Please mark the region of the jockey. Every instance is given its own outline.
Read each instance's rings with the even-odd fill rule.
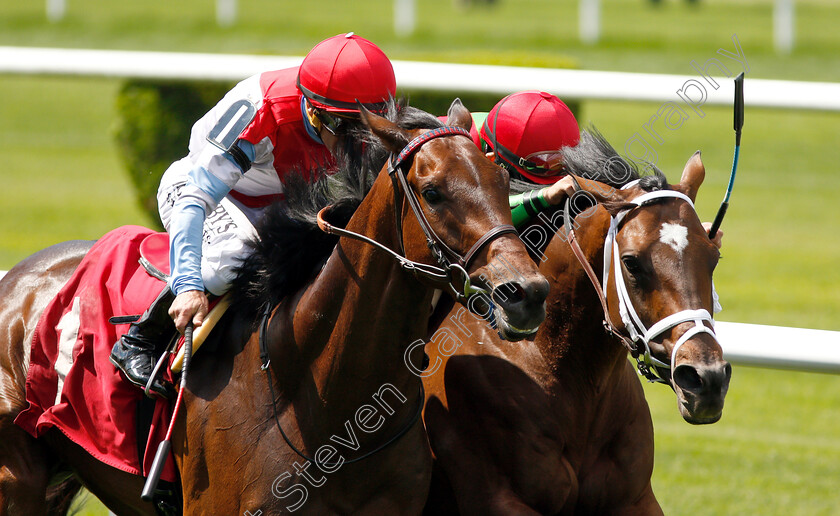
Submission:
[[[549,93],[537,91],[524,91],[509,95],[498,102],[489,113],[474,113],[471,133],[476,144],[486,153],[487,157],[507,170],[511,179],[546,186],[536,192],[511,196],[510,201],[514,225],[518,226],[550,206],[558,204],[574,191],[573,181],[565,174],[562,164],[561,148],[576,146],[580,138],[579,126],[573,114],[563,101]]]
[[[534,193],[528,192],[510,197],[513,223],[518,226],[526,222],[550,206],[558,205],[575,192],[572,178],[564,172],[560,150],[564,147],[575,147],[580,139],[580,131],[576,119],[564,102],[552,94],[538,91],[524,91],[512,94],[502,99],[487,113],[473,113],[473,125],[470,131],[474,141],[485,153],[487,157],[507,170],[511,179],[546,186]],[[723,231],[719,230],[712,242],[718,247],[722,246]],[[708,232],[712,224],[704,221],[703,225]]]
[[[302,174],[314,182],[312,170],[335,164],[336,153],[360,153],[362,144],[347,137],[348,129],[361,123],[357,101],[372,111],[381,111],[396,92],[396,81],[390,60],[375,44],[350,32],[321,41],[308,53],[299,67],[266,72],[243,80],[193,126],[187,156],[169,166],[158,189],[159,213],[170,238],[170,276],[168,286],[113,348],[110,359],[134,385],[146,386],[154,365],[156,345],[175,328],[182,333],[190,320],[199,327],[208,311],[207,293],[224,295],[234,278],[234,270],[247,250],[246,241],[257,235],[253,225],[268,204],[283,197],[283,178],[288,174]],[[150,390],[161,396],[168,396],[168,387],[156,379]]]

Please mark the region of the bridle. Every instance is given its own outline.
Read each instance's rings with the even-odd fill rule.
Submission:
[[[493,240],[504,234],[518,234],[513,225],[498,225],[489,230],[473,244],[466,254],[462,255],[451,248],[438,236],[428,221],[419,202],[407,182],[405,168],[421,146],[433,139],[449,136],[464,136],[471,138],[468,130],[454,126],[442,126],[421,134],[414,138],[395,156],[391,154],[388,164],[388,172],[393,184],[397,232],[400,249],[399,253],[364,235],[331,225],[323,218],[326,207],[318,213],[317,220],[320,229],[324,232],[363,241],[386,252],[396,259],[403,269],[429,281],[434,284],[442,284],[458,302],[466,303],[469,297],[475,294],[489,295],[483,288],[472,286],[467,270],[479,252]],[[403,197],[407,200],[426,238],[426,242],[440,267],[410,260],[405,255],[401,214]],[[460,276],[461,285],[456,287],[456,276]]]
[[[402,268],[437,284],[444,282],[457,301],[464,302],[472,295],[487,291],[471,285],[467,269],[479,251],[491,241],[501,235],[508,233],[517,234],[515,228],[509,225],[500,225],[491,229],[475,242],[465,255],[461,255],[445,244],[436,234],[424,215],[417,199],[411,193],[403,167],[425,142],[439,137],[461,135],[470,138],[469,131],[455,126],[445,126],[430,130],[412,139],[395,158],[392,153],[389,159],[389,173],[394,187],[397,230],[402,254],[397,253],[386,246],[364,235],[331,225],[323,217],[326,207],[317,214],[318,227],[324,232],[356,239],[370,244],[388,253],[396,259]],[[413,261],[405,257],[401,222],[400,185],[426,237],[428,245],[441,267]],[[289,447],[299,456],[321,467],[334,468],[339,464],[324,464],[309,456],[293,444],[281,426],[271,377],[269,353],[266,335],[273,308],[269,303],[265,305],[260,324],[259,339],[261,369],[266,372],[274,418],[281,435]],[[418,399],[418,405],[408,423],[386,441],[363,455],[344,462],[348,464],[361,461],[379,452],[398,440],[410,430],[419,420],[424,405],[425,395],[421,381]],[[459,288],[455,287],[453,274],[457,272],[463,276],[463,285]]]
[[[690,198],[683,194],[672,190],[659,190],[643,194],[627,202],[633,205],[611,216],[610,227],[604,242],[604,261],[602,283],[600,283],[577,242],[570,217],[569,209],[571,198],[567,199],[564,215],[567,238],[571,248],[595,288],[605,315],[603,323],[607,333],[618,338],[636,360],[639,371],[648,381],[669,384],[657,371],[657,367],[669,369],[673,378],[673,370],[677,352],[681,346],[691,338],[700,333],[708,333],[717,343],[717,338],[714,331],[714,319],[707,309],[688,309],[669,315],[655,323],[649,328],[645,326],[634,307],[621,271],[620,255],[616,238],[621,224],[628,214],[655,199],[668,198],[676,198],[686,201],[694,210],[694,205]],[[649,343],[655,338],[678,325],[693,321],[695,325],[683,333],[673,346],[668,364],[652,356]],[[622,334],[611,319],[610,312],[604,290],[608,284],[611,268],[614,272],[620,316],[629,336]],[[634,181],[621,188],[626,189],[635,185],[639,181]]]

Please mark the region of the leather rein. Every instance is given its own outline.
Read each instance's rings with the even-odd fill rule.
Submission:
[[[436,138],[450,136],[465,136],[470,138],[470,133],[465,129],[453,126],[442,126],[421,134],[414,138],[395,156],[389,157],[388,170],[394,190],[395,215],[400,253],[364,235],[331,225],[322,217],[328,207],[321,210],[317,216],[318,227],[324,232],[363,241],[387,253],[397,260],[401,268],[435,284],[445,284],[448,291],[458,302],[465,303],[470,296],[480,293],[489,294],[483,289],[472,285],[467,270],[474,259],[485,246],[503,234],[518,234],[513,225],[499,225],[492,228],[476,241],[466,253],[462,255],[450,248],[436,233],[428,221],[419,202],[407,182],[405,167],[424,144]],[[407,200],[426,238],[426,243],[440,266],[416,262],[405,257],[401,214],[403,197]],[[460,276],[461,287],[455,287],[456,275]]]
[[[639,373],[651,382],[669,384],[657,371],[656,367],[669,369],[673,378],[673,366],[678,349],[691,338],[700,333],[708,333],[717,343],[717,338],[714,331],[714,319],[706,309],[683,310],[668,316],[655,323],[648,330],[642,322],[633,305],[621,271],[619,250],[616,238],[619,226],[629,213],[652,200],[662,198],[676,198],[686,201],[694,210],[694,205],[690,198],[679,192],[668,190],[659,190],[643,194],[628,202],[634,205],[611,217],[610,226],[604,245],[604,265],[602,282],[600,282],[577,241],[570,216],[571,197],[567,199],[564,209],[564,224],[569,245],[594,287],[604,312],[604,328],[609,335],[617,337],[636,361]],[[675,344],[672,350],[669,362],[664,362],[652,356],[649,344],[651,340],[665,332],[683,323],[693,321],[695,326],[685,331]],[[619,311],[623,324],[630,336],[624,335],[612,321],[608,304],[604,289],[608,283],[611,267],[614,271],[617,295],[619,302]],[[624,185],[623,189],[633,186],[636,182]]]
[[[455,135],[470,137],[469,131],[455,126],[444,126],[424,133],[412,139],[396,157],[390,155],[388,172],[394,187],[397,228],[402,255],[384,245],[364,235],[331,225],[323,217],[326,207],[317,214],[317,223],[320,229],[327,233],[351,238],[365,242],[386,252],[397,260],[401,268],[436,283],[445,283],[451,294],[460,302],[465,302],[472,295],[486,291],[471,285],[467,269],[480,250],[495,238],[507,233],[518,234],[512,225],[500,225],[491,229],[475,242],[465,255],[461,255],[450,248],[436,234],[423,213],[418,201],[408,185],[403,167],[424,143],[436,138]],[[426,237],[428,245],[441,267],[413,261],[405,257],[401,222],[400,185]],[[271,377],[270,362],[266,333],[273,309],[267,304],[261,318],[259,334],[261,369],[266,372],[275,422],[286,444],[300,457],[320,467],[337,468],[339,463],[328,464],[320,463],[313,457],[307,455],[293,444],[281,426]],[[425,401],[424,387],[421,381],[417,407],[411,419],[397,433],[374,449],[358,457],[345,461],[341,464],[358,462],[375,454],[398,440],[410,430],[419,420]],[[462,274],[464,284],[459,288],[455,288],[454,277],[455,272]]]

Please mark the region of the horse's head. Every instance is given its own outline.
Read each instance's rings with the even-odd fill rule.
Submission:
[[[503,337],[510,340],[518,340],[534,334],[545,317],[544,302],[548,292],[548,284],[511,226],[511,214],[508,202],[509,177],[506,171],[486,159],[467,135],[473,118],[457,98],[448,111],[447,128],[434,128],[439,123],[429,115],[430,126],[406,129],[382,117],[363,111],[363,119],[372,132],[392,154],[390,166],[398,213],[398,233],[406,258],[428,264],[439,264],[449,271],[449,284],[455,286],[452,290],[474,312],[496,322]]]
[[[634,341],[641,358],[640,370],[649,369],[675,390],[683,419],[694,424],[713,423],[720,419],[731,375],[731,366],[722,358],[722,350],[714,334],[712,316],[714,307],[712,275],[721,254],[709,238],[692,204],[705,174],[699,151],[687,161],[679,184],[669,186],[662,175],[646,177],[618,189],[581,178],[580,185],[610,213],[611,223],[604,248],[604,273],[610,318],[621,333]]]

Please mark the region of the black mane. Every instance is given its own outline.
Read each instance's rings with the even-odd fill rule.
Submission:
[[[665,176],[653,163],[645,163],[644,174],[639,168],[638,164],[621,156],[593,125],[582,131],[579,144],[574,147],[567,147],[563,149],[564,165],[570,173],[584,178],[601,182],[616,188],[620,188],[632,181],[641,179],[639,186],[647,192],[668,189],[668,184]]]
[[[577,176],[597,181],[616,188],[620,188],[630,182],[639,179],[641,188],[647,192],[668,189],[668,183],[663,173],[654,164],[646,163],[644,173],[636,163],[620,155],[593,125],[581,131],[580,143],[573,147],[563,147],[562,152],[566,171]],[[511,193],[523,193],[543,186],[523,181],[511,180]]]
[[[236,270],[237,275],[231,286],[232,305],[239,311],[256,315],[266,304],[275,305],[286,296],[299,290],[317,274],[337,243],[338,237],[324,233],[317,227],[316,216],[322,208],[330,206],[327,217],[333,225],[344,227],[369,191],[389,154],[376,137],[361,124],[354,124],[345,136],[345,151],[336,156],[337,166],[332,169],[321,169],[313,172],[320,180],[310,184],[302,174],[290,173],[284,178],[285,200],[269,207],[256,227],[258,238],[249,242],[250,252]],[[440,127],[442,123],[435,117],[423,111],[392,100],[384,116],[405,130]]]

